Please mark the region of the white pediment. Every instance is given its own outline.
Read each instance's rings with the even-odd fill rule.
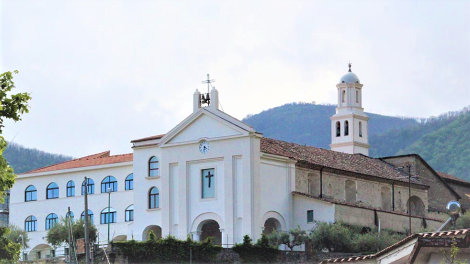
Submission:
[[[215,114],[209,111],[202,111],[195,115],[189,117],[189,119],[173,129],[171,135],[165,139],[163,144],[171,144],[197,141],[203,139],[214,139],[227,138],[236,136],[240,136],[248,134],[248,131],[227,119],[219,113]]]

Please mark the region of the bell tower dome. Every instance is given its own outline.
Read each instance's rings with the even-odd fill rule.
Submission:
[[[368,116],[364,113],[364,109],[362,107],[362,90],[363,84],[361,84],[358,76],[351,71],[351,63],[349,63],[349,70],[345,75],[341,77],[340,82],[336,85],[338,92],[338,102],[336,110],[336,114],[331,117],[331,136],[332,138],[330,146],[331,150],[352,154],[358,153],[369,156],[368,129]]]

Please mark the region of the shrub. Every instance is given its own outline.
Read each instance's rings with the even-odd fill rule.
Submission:
[[[326,248],[330,252],[353,252],[353,245],[352,238],[353,234],[352,229],[345,225],[341,223],[335,223],[331,224],[324,222],[316,222],[317,225],[315,229],[310,233],[309,238],[310,242],[314,245],[314,248],[320,251]]]
[[[301,230],[300,227],[295,228],[297,229],[292,229],[288,231],[290,232],[275,231],[268,235],[267,238],[269,240],[269,244],[274,247],[279,247],[279,245],[283,244],[287,246],[292,251],[295,246],[299,246],[303,244],[307,241],[308,238],[307,233],[305,230]]]
[[[128,259],[129,263],[185,263],[189,262],[191,252],[192,250],[192,258],[193,262],[205,263],[209,263],[214,261],[217,255],[222,249],[220,246],[216,246],[212,244],[212,239],[208,238],[203,242],[198,242],[192,241],[188,236],[188,240],[179,240],[171,236],[166,237],[166,238],[155,240],[150,239],[144,242],[138,242],[133,240],[122,242],[112,242],[113,249],[115,249],[117,253],[126,256]]]
[[[240,258],[243,263],[270,263],[274,262],[278,257],[280,251],[276,248],[271,247],[266,236],[262,233],[262,237],[257,241],[255,245],[252,244],[252,239],[247,235],[245,235],[242,244],[237,244],[233,247],[233,251],[239,254]]]
[[[456,224],[457,229],[461,229],[470,228],[470,211],[467,211],[461,216],[457,219]],[[453,229],[452,227],[449,229]]]

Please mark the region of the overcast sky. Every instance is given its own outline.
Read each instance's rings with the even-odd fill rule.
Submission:
[[[201,82],[208,72],[215,81],[224,111],[238,118],[290,102],[336,103],[336,85],[340,77],[347,72],[347,61],[353,62],[353,70],[364,84],[363,103],[366,111],[387,115],[426,117],[470,106],[470,1],[210,1],[10,1],[0,2],[1,17],[0,72],[18,70],[21,74],[15,75],[16,91],[32,92],[31,111],[20,123],[6,122],[4,137],[26,146],[77,157],[107,150],[115,154],[131,152],[129,140],[167,132],[192,112],[192,92],[207,89]]]

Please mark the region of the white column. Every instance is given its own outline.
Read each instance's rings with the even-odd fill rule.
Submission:
[[[219,109],[219,108],[218,91],[213,87],[210,93],[210,97],[211,101],[210,103],[210,107],[214,109]]]
[[[196,112],[201,108],[200,93],[196,88],[196,90],[193,96],[193,112]]]

